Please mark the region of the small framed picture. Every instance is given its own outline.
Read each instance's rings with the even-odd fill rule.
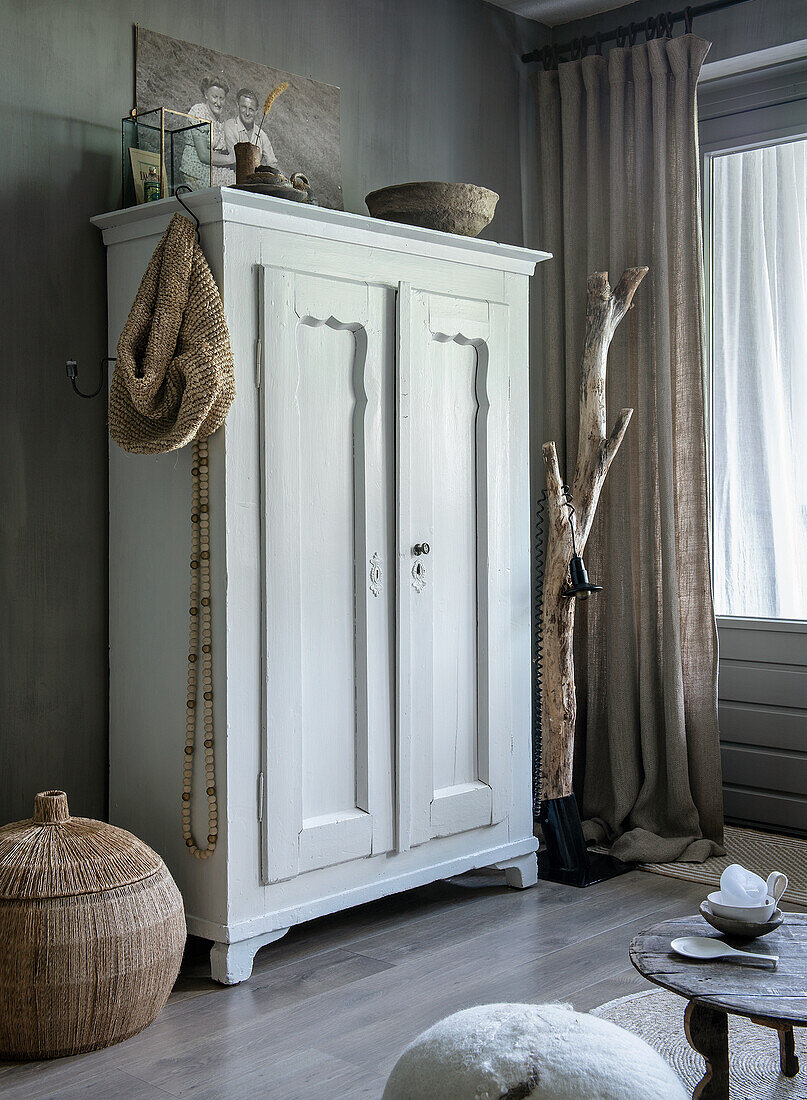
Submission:
[[[153,167],[159,176],[160,170],[160,154],[154,152],[133,147],[129,147],[131,161],[133,181],[137,204],[142,204],[144,200],[144,181]],[[163,170],[161,190],[161,197],[168,196],[168,190],[166,176]]]

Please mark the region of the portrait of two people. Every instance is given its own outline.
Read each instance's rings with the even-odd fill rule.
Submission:
[[[195,132],[183,155],[181,169],[188,184],[193,187],[208,187],[212,162],[212,186],[232,186],[235,182],[235,143],[250,142],[261,149],[260,164],[277,166],[277,158],[271,142],[261,125],[258,95],[253,89],[244,87],[237,90],[234,95],[235,112],[228,117],[227,105],[231,87],[221,75],[203,78],[200,84],[203,99],[192,105],[187,113],[191,116],[211,123],[211,142],[209,147],[201,134]]]
[[[275,167],[288,177],[299,171],[310,180],[320,206],[342,209],[340,87],[272,67],[266,60],[236,58],[218,51],[213,44],[190,43],[135,26],[136,85],[136,107],[138,114],[162,107],[210,124],[184,133],[182,151],[178,153],[178,176],[194,189],[235,185],[235,144],[249,142],[260,148],[260,164]]]

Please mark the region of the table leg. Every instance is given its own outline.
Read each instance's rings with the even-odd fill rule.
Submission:
[[[706,1073],[693,1092],[693,1100],[729,1100],[729,1070],[728,1027],[727,1016],[725,1012],[709,1008],[697,1002],[690,1001],[685,1012],[685,1031],[690,1045],[706,1059]]]
[[[780,1050],[780,1064],[782,1075],[789,1077],[795,1077],[800,1071],[799,1061],[795,1051],[794,1033],[792,1025],[779,1021],[749,1017],[753,1023],[778,1031]]]
[[[781,1072],[788,1077],[795,1077],[799,1072],[799,1061],[795,1051],[793,1026],[786,1025],[777,1029],[779,1035]]]

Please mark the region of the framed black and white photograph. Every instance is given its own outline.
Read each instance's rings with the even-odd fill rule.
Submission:
[[[209,187],[211,157],[213,186],[229,186],[235,183],[235,142],[251,142],[261,147],[261,164],[279,168],[286,176],[299,171],[307,177],[320,205],[343,210],[340,146],[340,88],[219,52],[214,49],[169,37],[138,26],[136,30],[136,103],[138,113],[161,106],[212,122],[212,148],[189,134],[181,159],[180,175],[193,188]]]

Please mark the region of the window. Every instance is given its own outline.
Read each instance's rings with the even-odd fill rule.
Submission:
[[[718,615],[807,621],[807,140],[778,140],[751,148],[708,154],[706,171],[710,378],[710,436],[715,610]]]

